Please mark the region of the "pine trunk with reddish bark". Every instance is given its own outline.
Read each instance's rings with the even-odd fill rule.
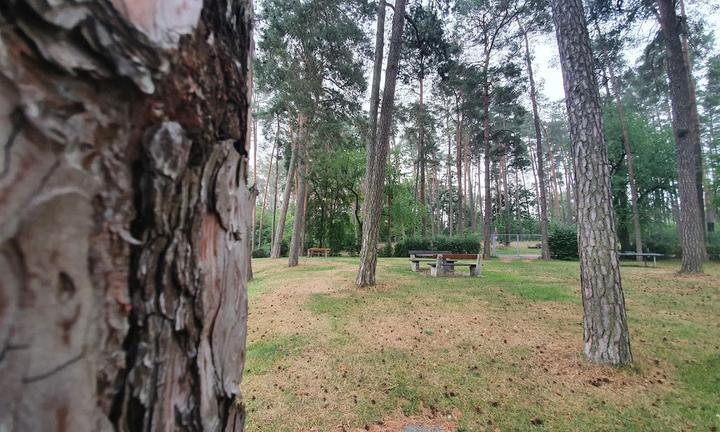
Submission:
[[[0,177],[0,384],[0,430],[28,431],[139,430],[238,431],[243,429],[244,412],[239,389],[244,361],[247,307],[246,285],[253,202],[246,183],[251,69],[252,12],[250,1],[82,1],[9,0],[0,5],[0,137],[5,157]]]

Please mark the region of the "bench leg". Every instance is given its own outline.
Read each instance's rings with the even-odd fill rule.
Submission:
[[[419,270],[419,266],[420,266],[419,262],[410,262],[410,265],[411,271],[416,272],[420,271]]]
[[[436,277],[438,276],[438,272],[437,267],[431,267],[430,273],[432,277]]]
[[[479,272],[477,270],[477,266],[475,265],[470,265],[469,269],[471,278],[472,277],[476,277],[479,276]]]

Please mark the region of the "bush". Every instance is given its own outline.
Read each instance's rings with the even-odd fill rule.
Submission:
[[[408,257],[410,250],[425,250],[448,251],[455,253],[479,253],[481,248],[480,244],[480,240],[478,236],[467,236],[463,237],[457,236],[452,237],[444,236],[439,236],[433,240],[429,238],[407,238],[395,244],[393,256],[398,257]]]
[[[707,235],[707,251],[708,255],[711,260],[720,260],[720,233],[716,232],[708,232]]]
[[[396,257],[409,257],[409,250],[428,250],[432,249],[432,244],[430,239],[416,238],[408,238],[396,243],[394,249],[393,255]]]
[[[254,249],[252,252],[252,258],[264,258],[268,257],[268,253],[265,249],[261,248],[259,249]]]
[[[578,259],[578,248],[576,226],[557,226],[552,228],[548,238],[550,253],[551,257],[555,259],[568,260],[573,260]]]
[[[670,256],[681,256],[681,249],[678,236],[677,227],[673,225],[671,226],[665,226],[655,227],[646,234],[643,235],[643,246],[644,252],[658,253]]]
[[[393,255],[393,247],[391,243],[386,243],[383,247],[379,249],[378,254],[379,257],[392,257]]]

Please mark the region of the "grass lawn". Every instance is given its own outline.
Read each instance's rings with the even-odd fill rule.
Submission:
[[[653,269],[623,263],[622,272],[635,365],[617,369],[585,363],[582,354],[582,308],[579,296],[579,266],[577,262],[506,261],[494,260],[485,264],[482,277],[430,278],[428,274],[410,272],[406,258],[379,259],[377,288],[361,290],[354,287],[357,258],[304,258],[297,268],[287,269],[286,260],[254,259],[255,280],[251,282],[247,363],[242,387],[248,414],[247,431],[495,431],[540,430],[569,431],[713,431],[720,429],[720,263],[707,263],[705,276],[677,276],[678,262],[663,262]]]

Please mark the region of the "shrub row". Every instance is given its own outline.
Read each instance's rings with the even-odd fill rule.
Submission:
[[[455,253],[479,253],[481,249],[481,243],[479,236],[439,236],[434,239],[430,238],[408,238],[396,243],[393,248],[387,245],[380,252],[381,256],[408,257],[410,250],[436,250],[449,251]]]

